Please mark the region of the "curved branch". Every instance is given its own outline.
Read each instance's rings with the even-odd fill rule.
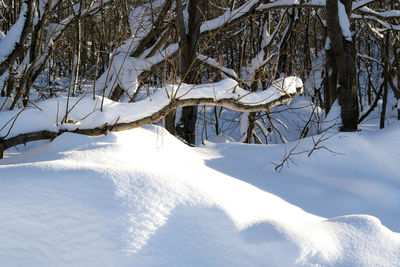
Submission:
[[[92,136],[106,135],[107,131],[115,132],[133,129],[156,122],[164,118],[168,113],[181,107],[190,106],[206,105],[213,106],[222,106],[229,109],[242,112],[268,111],[272,108],[283,104],[298,93],[294,93],[286,95],[266,104],[255,105],[240,103],[233,99],[229,99],[215,100],[211,98],[202,98],[175,100],[171,101],[170,103],[151,115],[134,121],[123,123],[117,123],[112,125],[106,124],[90,129],[81,129],[69,130],[65,129],[55,132],[46,130],[21,134],[4,140],[0,140],[0,153],[14,146],[38,140],[52,140],[63,133],[68,132]]]
[[[163,118],[170,112],[180,107],[201,105],[222,106],[235,111],[245,112],[264,111],[268,112],[271,108],[282,104],[301,92],[302,84],[298,78],[289,77],[275,82],[275,85],[264,91],[251,93],[239,87],[237,83],[229,79],[214,84],[202,85],[193,85],[167,86],[165,91],[161,89],[151,97],[134,103],[118,103],[108,100],[104,108],[104,112],[100,112],[98,105],[101,99],[93,100],[91,98],[70,100],[79,103],[69,114],[72,119],[69,123],[60,125],[49,122],[48,119],[59,105],[58,100],[52,99],[44,101],[40,110],[26,109],[19,117],[20,123],[12,129],[4,129],[3,132],[11,133],[6,137],[0,138],[0,158],[3,151],[14,146],[33,141],[50,139],[51,140],[65,132],[77,133],[92,136],[96,136],[106,134],[108,130],[112,132],[132,129],[156,122]],[[1,113],[0,123],[12,117],[16,111],[10,111]],[[29,132],[25,125],[33,121],[41,126],[34,125],[30,127],[37,130]],[[174,95],[173,91],[177,97],[173,99],[168,99],[168,95]]]

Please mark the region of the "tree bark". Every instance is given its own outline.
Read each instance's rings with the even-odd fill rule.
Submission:
[[[176,131],[175,125],[176,115],[176,110],[172,111],[165,117],[165,127],[168,132],[173,135],[176,136],[177,132]]]
[[[324,81],[324,106],[326,114],[328,114],[333,104],[337,98],[338,94],[337,89],[337,74],[335,58],[334,54],[331,47],[329,47],[326,51],[326,60],[325,64],[326,78]]]
[[[397,117],[399,121],[400,119],[400,56],[398,52],[396,51],[400,51],[399,42],[394,47],[393,45],[393,50],[395,57],[394,62],[395,68],[391,68],[393,72],[393,73],[390,74],[390,79],[391,87],[394,93],[395,97],[398,102],[397,108],[398,112]],[[393,77],[394,78],[396,78],[397,75],[397,86],[395,85]]]
[[[384,79],[384,83],[383,87],[384,87],[383,99],[381,115],[380,122],[380,129],[383,129],[385,126],[386,109],[388,100],[389,77],[389,67],[390,63],[389,58],[389,33],[387,32],[385,37],[384,44],[384,54],[383,58],[384,62],[384,74],[383,72]]]
[[[82,47],[81,49],[82,43],[82,26],[81,19],[82,7],[82,3],[80,3],[78,12],[75,24],[75,29],[76,39],[74,43],[74,57],[76,57],[77,58],[73,60],[74,64],[74,72],[72,84],[72,94],[73,98],[75,96],[79,78],[79,74],[81,63],[81,53]]]
[[[204,0],[190,0],[188,4],[188,11],[189,15],[188,22],[188,32],[186,32],[182,4],[181,0],[176,0],[177,20],[177,29],[180,39],[180,75],[183,82],[193,84],[197,82],[198,74],[196,71],[197,66],[196,61],[198,46],[200,39],[200,28],[204,11],[208,2]],[[197,106],[190,106],[182,109],[182,114],[178,132],[181,136],[188,144],[193,145],[195,144],[195,138],[196,134],[195,131],[197,116]]]
[[[333,52],[335,57],[337,74],[339,87],[338,89],[339,95],[339,102],[341,106],[341,114],[342,124],[341,131],[357,131],[358,123],[359,112],[357,96],[356,68],[355,59],[356,54],[354,45],[352,41],[344,37],[340,23],[338,8],[338,0],[326,0],[327,26],[327,30]],[[350,20],[352,9],[352,0],[339,0],[345,7],[348,19]]]

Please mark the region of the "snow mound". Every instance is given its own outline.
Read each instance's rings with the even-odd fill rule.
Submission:
[[[5,266],[42,266],[46,265],[61,266],[211,266],[321,266],[400,266],[400,235],[383,226],[377,218],[364,215],[347,215],[329,219],[309,213],[274,194],[208,166],[206,157],[218,157],[218,152],[205,149],[193,149],[183,144],[160,127],[152,126],[94,138],[70,134],[63,134],[52,142],[34,146],[26,152],[0,160],[0,237],[0,262]],[[242,159],[235,164],[247,170],[249,178],[257,173]],[[238,149],[245,148],[254,150],[254,146],[232,145]],[[262,146],[265,152],[272,147]],[[219,144],[225,147],[232,144]]]
[[[234,138],[230,136],[222,134],[218,134],[220,135],[213,136],[208,139],[209,142],[218,143],[230,143],[235,142]]]

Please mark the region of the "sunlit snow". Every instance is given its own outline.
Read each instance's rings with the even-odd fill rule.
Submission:
[[[30,143],[26,152],[8,151],[0,162],[0,212],[2,219],[0,223],[0,260],[4,266],[41,266],[45,265],[102,266],[293,266],[400,266],[400,238],[398,221],[400,217],[400,187],[397,146],[400,129],[399,124],[378,134],[338,134],[324,144],[343,154],[335,156],[325,150],[318,150],[309,158],[304,154],[292,158],[298,164],[280,173],[275,172],[273,163],[280,160],[286,147],[296,145],[259,146],[230,143],[219,144],[209,143],[199,148],[188,147],[159,127],[153,126],[97,137],[63,134],[52,142]],[[312,140],[306,138],[298,149],[310,148]]]

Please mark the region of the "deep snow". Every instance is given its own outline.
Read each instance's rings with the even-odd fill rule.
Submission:
[[[0,161],[0,261],[3,266],[252,266],[400,266],[400,188],[399,145],[400,125],[396,124],[383,131],[339,134],[333,136],[322,144],[342,154],[333,154],[323,149],[317,150],[308,158],[306,153],[292,157],[295,163],[277,173],[272,162],[278,162],[297,142],[284,145],[247,145],[235,143],[218,144],[209,142],[203,148],[189,148],[159,127],[151,126],[94,138],[71,134],[63,134],[52,142],[38,142],[28,145],[26,151],[6,150],[6,158]],[[309,150],[312,146],[312,138],[307,138],[300,143],[296,151]]]

